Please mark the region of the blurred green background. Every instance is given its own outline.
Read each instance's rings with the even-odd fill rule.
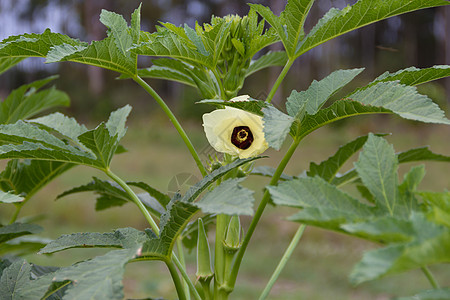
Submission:
[[[173,127],[154,102],[141,88],[131,81],[116,81],[117,74],[96,68],[68,63],[46,65],[39,59],[29,59],[0,77],[0,98],[4,99],[12,89],[51,74],[61,74],[55,85],[69,94],[73,105],[61,110],[93,128],[99,121],[105,120],[111,111],[128,103],[134,107],[128,123],[129,130],[122,143],[129,151],[116,157],[111,168],[124,179],[144,181],[165,192],[174,189],[170,182],[178,175],[188,174],[201,178],[195,165]],[[326,43],[307,53],[296,61],[274,101],[280,108],[292,89],[305,90],[313,79],[320,79],[336,69],[366,67],[366,71],[358,78],[353,87],[366,83],[386,71],[394,71],[411,66],[426,67],[438,64],[450,64],[450,7],[418,11],[374,24]],[[308,227],[298,248],[272,291],[270,299],[386,299],[398,295],[411,295],[420,290],[430,288],[426,279],[420,271],[390,277],[354,287],[349,284],[347,278],[353,266],[361,257],[364,250],[373,249],[377,245],[338,234]],[[54,201],[57,195],[74,186],[87,183],[92,176],[104,177],[95,170],[77,166],[40,191],[22,210],[20,217],[40,215],[36,222],[46,229],[41,235],[52,239],[70,232],[96,231],[100,232],[128,226],[144,229],[147,222],[131,204],[97,213],[94,209],[96,196],[90,194],[80,194]],[[25,32],[42,32],[46,27],[86,41],[103,39],[106,28],[97,20],[102,8],[122,14],[127,19],[141,1],[110,0],[86,1],[0,0],[0,39]],[[400,151],[429,144],[434,152],[450,155],[450,130],[448,126],[417,123],[383,115],[379,116],[366,116],[342,121],[317,131],[303,141],[285,172],[294,176],[307,169],[310,161],[320,162],[335,152],[340,145],[369,132],[393,133],[387,139]],[[288,209],[268,207],[249,247],[232,299],[255,299],[265,285],[298,225],[283,219],[293,213]],[[229,0],[199,1],[153,1],[142,1],[142,29],[153,31],[158,21],[168,21],[178,25],[185,23],[193,26],[196,19],[200,23],[209,21],[211,14],[221,16],[232,13],[244,15],[249,9],[243,1]],[[181,121],[203,159],[212,152],[204,136],[201,124],[201,115],[213,108],[194,104],[201,97],[194,89],[177,84],[158,80],[148,81],[169,104]],[[161,296],[174,299],[173,285],[163,264],[155,262],[129,264],[124,282],[127,298],[140,298]],[[34,255],[27,258],[32,262],[47,265],[69,265],[79,260],[103,253],[99,250],[70,250],[50,256]],[[242,92],[263,100],[281,69],[274,68],[257,73],[248,79]],[[448,164],[426,163],[427,175],[418,189],[440,191],[449,187]],[[421,92],[428,95],[448,113],[450,100],[450,78],[418,87]],[[356,1],[331,0],[317,0],[306,23],[307,32],[331,6],[341,8]],[[450,284],[450,272],[447,266],[431,267],[442,286]],[[260,198],[262,189],[268,180],[253,176],[244,183],[256,191],[256,199]],[[286,149],[279,151],[267,150],[269,158],[259,161],[259,165],[276,166]],[[269,5],[276,13],[283,9],[285,1],[249,1]],[[3,204],[0,208],[0,223],[6,223],[13,209]],[[195,273],[195,256],[192,252],[188,257],[188,268],[191,274]],[[151,62],[147,57],[139,60],[140,67],[150,66]],[[413,164],[401,166],[401,175]],[[271,50],[280,49],[280,45],[272,45]],[[343,170],[353,167],[350,161]],[[250,219],[243,218],[245,227]]]

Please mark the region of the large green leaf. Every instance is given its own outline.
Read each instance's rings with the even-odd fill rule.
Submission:
[[[19,58],[23,59],[29,57],[45,57],[52,47],[63,44],[74,45],[80,45],[79,41],[69,38],[68,36],[57,33],[53,33],[48,28],[41,34],[24,34],[16,36],[11,36],[3,40],[0,44],[0,58]]]
[[[289,0],[284,10],[278,18],[268,7],[256,4],[250,4],[251,8],[259,13],[276,31],[284,46],[289,57],[293,57],[295,53],[297,46],[303,35],[303,28],[304,22],[314,1],[315,0]]]
[[[74,248],[125,248],[123,249],[131,248],[141,244],[148,239],[148,237],[145,232],[137,230],[133,228],[120,228],[111,233],[75,233],[68,235],[63,235],[57,239],[51,242],[39,251],[40,254],[48,254]]]
[[[267,186],[273,201],[276,205],[291,206],[303,209],[289,218],[290,220],[318,226],[339,231],[343,231],[339,225],[351,222],[363,220],[375,215],[375,210],[372,208],[351,197],[325,181],[321,177],[305,178],[299,178],[289,181],[284,182],[277,186]]]
[[[400,84],[411,85],[417,85],[421,84],[442,78],[450,76],[450,65],[438,65],[429,68],[419,69],[420,68],[411,67],[406,69],[400,70],[394,73],[385,72],[373,81],[372,84],[379,82],[396,81],[398,80]]]
[[[223,214],[232,215],[253,215],[253,204],[254,200],[252,191],[239,185],[243,180],[241,177],[237,179],[229,179],[223,182],[218,186],[204,196],[194,204],[205,213]]]
[[[0,243],[3,243],[9,240],[25,235],[38,233],[42,231],[42,227],[39,226],[35,224],[13,223],[8,225],[0,227]]]
[[[411,215],[408,226],[402,225],[405,234],[406,232],[411,240],[401,243],[396,243],[383,248],[371,251],[365,253],[361,261],[355,267],[350,277],[351,281],[356,284],[366,281],[376,279],[386,275],[399,273],[437,263],[446,263],[450,262],[450,229],[428,221],[426,217],[420,213],[416,213]],[[369,227],[364,224],[355,224],[352,229],[361,233],[368,232],[365,228],[370,228],[371,231],[378,229],[381,233],[393,227],[386,227],[386,222],[379,222],[375,221],[370,223]]]
[[[400,0],[396,1],[374,0],[360,0],[352,6],[348,6],[342,10],[332,9],[325,16],[311,31],[300,43],[294,56],[297,57],[311,49],[327,41],[343,34],[364,26],[393,16],[421,9],[438,6],[449,5],[449,2],[444,0]]]
[[[302,121],[299,129],[292,132],[296,137],[300,138],[304,137],[315,130],[323,126],[336,121],[349,117],[363,115],[367,114],[384,113],[391,113],[391,111],[387,109],[380,107],[368,105],[364,105],[356,101],[348,100],[349,99],[344,99],[335,102],[327,108],[320,110],[314,115],[306,115]]]
[[[41,299],[45,294],[52,281],[52,274],[49,274],[36,278],[36,274],[32,270],[32,266],[24,260],[17,260],[10,265],[10,266],[3,270],[0,280],[0,299],[9,299],[13,300],[20,299]]]
[[[99,256],[87,261],[81,262],[69,267],[60,269],[53,274],[53,282],[62,282],[68,280],[72,282],[68,287],[63,298],[72,299],[124,299],[122,279],[125,269],[125,265],[132,259],[138,256],[138,248],[134,247],[129,249],[113,250],[102,256]]]
[[[70,44],[66,43],[54,46],[47,54],[46,59],[46,63],[69,61],[92,65],[112,70],[132,76],[137,75],[137,55],[129,51],[129,48],[140,39],[139,20],[140,22],[140,7],[135,10],[132,16],[132,28],[128,27],[123,17],[115,13],[103,10],[100,16],[100,21],[109,28],[108,37],[100,41],[94,41],[89,45],[79,42],[73,41]]]
[[[102,123],[96,129],[85,132],[74,138],[79,141],[83,148],[88,150],[83,150],[78,147],[68,144],[63,140],[51,134],[47,131],[39,128],[31,124],[20,121],[14,124],[6,125],[0,125],[0,140],[4,145],[0,145],[0,158],[16,158],[46,160],[86,165],[101,169],[107,168],[119,145],[120,140],[126,132],[125,121],[131,109],[131,106],[126,106],[112,113],[107,123]],[[70,120],[62,126],[59,124],[54,124],[55,129],[66,133],[69,129],[65,125],[72,124],[75,133],[81,126],[73,124],[70,119],[64,119],[65,121]]]
[[[140,39],[141,43],[131,48],[131,51],[137,54],[142,55],[160,57],[169,57],[192,63],[206,66],[212,68],[212,60],[206,56],[198,52],[195,46],[187,40],[182,38],[173,32],[166,29],[159,29],[159,31],[155,33],[142,35]]]
[[[365,69],[360,68],[359,69],[343,70],[339,70],[335,71],[323,79],[319,81],[314,80],[306,91],[298,92],[294,90],[287,99],[286,106],[289,116],[296,117],[304,108],[308,114],[313,115],[320,109],[331,96],[351,81]]]
[[[403,85],[396,82],[381,82],[366,88],[362,88],[347,97],[360,102],[365,105],[378,106],[388,109],[402,117],[408,119],[431,123],[450,124],[450,120],[446,118],[444,113],[437,104],[433,103],[431,99],[424,95],[418,94],[415,87]]]
[[[368,141],[363,145],[363,150],[360,154],[358,162],[355,163],[356,170],[365,185],[373,195],[378,208],[382,208],[390,213],[390,215],[393,215],[399,200],[397,171],[398,169],[398,161],[393,148],[385,139],[369,134]]]
[[[43,111],[44,110],[58,106],[68,106],[70,102],[68,95],[61,91],[57,90],[53,87],[39,91],[44,85],[57,78],[57,76],[53,76],[33,82],[29,84],[23,85],[17,89],[13,90],[5,100],[0,104],[0,124],[5,124],[14,123],[22,119],[26,119]]]

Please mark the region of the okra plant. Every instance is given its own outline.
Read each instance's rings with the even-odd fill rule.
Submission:
[[[399,180],[398,164],[428,160],[449,163],[450,157],[432,152],[428,147],[414,148],[397,154],[381,133],[368,133],[344,144],[328,159],[318,164],[312,162],[302,175],[290,175],[283,172],[302,140],[317,129],[342,119],[367,114],[392,114],[405,119],[427,123],[450,124],[443,111],[428,97],[418,93],[415,86],[450,75],[450,66],[443,65],[420,69],[412,67],[393,73],[387,72],[335,101],[329,99],[361,73],[363,68],[335,71],[301,91],[293,90],[282,108],[272,105],[271,101],[297,58],[329,40],[372,23],[412,11],[450,4],[443,0],[361,0],[340,10],[333,8],[326,13],[308,33],[304,31],[304,22],[315,0],[289,0],[279,17],[262,4],[251,4],[247,16],[212,17],[210,23],[179,26],[162,22],[153,33],[140,29],[140,7],[133,12],[130,26],[119,14],[103,10],[99,18],[108,31],[105,39],[88,43],[46,30],[41,34],[24,34],[7,38],[0,43],[0,72],[4,72],[28,57],[43,57],[46,63],[72,62],[96,66],[116,72],[124,80],[133,80],[155,100],[173,124],[203,177],[184,194],[177,193],[172,197],[152,187],[152,183],[126,181],[110,168],[113,157],[126,149],[119,143],[126,133],[126,121],[132,107],[127,105],[112,112],[108,120],[91,130],[59,112],[42,116],[42,111],[69,103],[69,96],[61,90],[45,87],[54,76],[19,87],[0,104],[0,158],[8,161],[0,175],[0,203],[15,206],[15,213],[0,228],[1,258],[0,265],[0,299],[124,299],[122,280],[126,264],[158,259],[166,264],[178,299],[232,299],[239,270],[249,244],[267,204],[291,207],[293,212],[289,220],[299,223],[297,232],[261,294],[260,299],[265,299],[303,234],[305,226],[314,226],[375,242],[381,246],[365,253],[350,275],[350,281],[356,284],[420,268],[430,283],[430,288],[410,299],[450,299],[450,287],[441,287],[427,266],[450,262],[450,191],[421,191],[417,188],[425,173],[423,165],[414,166]],[[129,202],[136,205],[148,223],[149,229],[120,228],[104,233],[69,233],[51,241],[37,240],[31,248],[25,237],[42,231],[40,226],[27,222],[21,210],[41,188],[58,176],[78,165],[103,171],[111,180],[93,179],[56,197],[87,191],[97,192],[97,211]],[[167,104],[144,78],[156,78],[179,82],[197,88],[201,96],[195,105],[210,105],[215,110],[203,116],[203,127],[208,141],[218,153],[206,161],[201,160],[189,137]],[[49,254],[74,248],[112,248],[106,254],[66,267],[37,266],[19,257],[30,252]],[[266,99],[255,99],[256,95],[241,95],[240,91],[247,77],[260,70],[276,66],[283,66]],[[254,192],[241,185],[248,176],[268,176],[270,180],[255,209]],[[196,273],[191,274],[186,267],[183,252],[189,245],[182,242],[189,236],[196,236]],[[287,150],[277,166],[260,166],[264,152],[268,147]],[[137,56],[149,56],[153,58],[151,67],[138,68]],[[353,168],[343,172],[343,164],[359,152]],[[345,185],[354,185],[360,195],[350,195],[341,188]],[[240,215],[252,215],[249,226],[241,226]],[[269,46],[281,42],[283,51],[266,51]]]

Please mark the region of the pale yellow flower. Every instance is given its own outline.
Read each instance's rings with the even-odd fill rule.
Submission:
[[[236,156],[240,158],[246,158],[256,156],[264,152],[269,147],[264,137],[262,118],[258,115],[228,106],[223,109],[218,109],[212,112],[203,115],[203,126],[208,140],[211,145],[216,151]],[[246,95],[232,98],[230,101],[247,101],[250,97]]]

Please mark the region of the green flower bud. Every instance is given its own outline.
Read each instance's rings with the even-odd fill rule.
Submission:
[[[239,216],[235,215],[230,219],[230,221],[228,225],[227,231],[225,239],[223,243],[224,247],[224,249],[230,253],[234,253],[240,248],[241,244],[240,240],[241,226]]]
[[[198,230],[197,253],[197,270],[196,275],[199,280],[208,281],[212,278],[214,274],[211,269],[210,250],[208,241],[206,233],[203,222],[200,217],[198,220]]]

